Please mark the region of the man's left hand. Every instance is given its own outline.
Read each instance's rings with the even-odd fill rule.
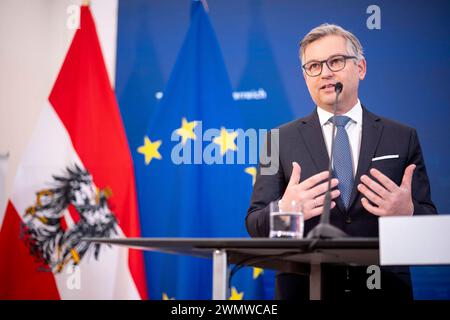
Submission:
[[[413,164],[408,166],[405,170],[401,185],[397,186],[392,180],[378,170],[374,168],[370,170],[371,175],[378,180],[378,182],[365,175],[361,176],[361,182],[356,188],[367,198],[362,198],[361,201],[364,208],[369,212],[378,216],[405,215],[412,215],[414,210],[411,188],[412,178],[416,165]],[[368,201],[369,199],[373,204]]]

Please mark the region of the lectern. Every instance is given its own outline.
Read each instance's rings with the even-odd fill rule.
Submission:
[[[298,239],[240,238],[137,238],[109,239],[92,238],[84,240],[94,242],[125,246],[135,248],[172,254],[186,255],[198,257],[209,258],[213,260],[213,300],[226,300],[228,291],[227,289],[229,273],[228,264],[241,264],[249,266],[272,269],[279,271],[310,275],[310,299],[317,300],[321,298],[321,264],[333,264],[357,266],[379,265],[379,242],[377,238],[344,238],[323,240],[319,239]]]

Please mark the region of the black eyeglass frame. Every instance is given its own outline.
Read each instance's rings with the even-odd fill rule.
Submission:
[[[342,70],[344,69],[346,65],[346,61],[349,59],[357,59],[357,57],[356,56],[344,55],[334,55],[322,61],[317,61],[313,60],[308,62],[303,65],[302,64],[302,68],[308,76],[313,77],[315,77],[320,76],[323,70],[323,64],[326,63],[329,70],[333,72],[337,72]],[[305,66],[313,62],[321,64],[320,65],[320,71],[317,75],[313,75],[309,74]],[[345,58],[344,59],[344,63],[342,67],[343,68],[336,69],[332,69],[329,64],[328,62],[339,57]]]

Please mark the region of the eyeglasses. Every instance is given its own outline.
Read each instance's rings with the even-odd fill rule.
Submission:
[[[308,76],[313,77],[319,76],[322,72],[323,68],[323,64],[326,63],[327,67],[333,72],[339,71],[345,68],[347,58],[348,59],[357,59],[357,56],[338,55],[334,55],[325,60],[319,61],[312,61],[305,63],[302,67],[305,71]]]

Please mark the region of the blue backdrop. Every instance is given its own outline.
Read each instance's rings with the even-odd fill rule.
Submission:
[[[300,1],[296,0],[270,1],[243,0],[239,1],[209,0],[209,18],[223,56],[224,65],[233,91],[234,103],[239,110],[242,125],[247,128],[271,128],[309,113],[314,107],[301,74],[297,52],[299,40],[312,28],[324,22],[336,23],[353,32],[362,42],[368,64],[367,76],[360,86],[360,99],[369,110],[417,128],[422,146],[432,189],[432,195],[440,213],[450,213],[450,198],[446,194],[450,181],[450,170],[447,164],[450,152],[448,123],[450,119],[450,21],[447,17],[450,11],[450,1],[385,1],[378,1],[381,29],[369,29],[366,22],[372,16],[366,11],[373,1]],[[165,102],[161,97],[175,71],[175,65],[190,25],[190,0],[162,1],[128,0],[119,2],[119,17],[117,55],[116,91],[137,172],[145,159],[138,150],[148,132],[150,123],[156,119],[159,107]],[[447,267],[413,268],[414,293],[416,298],[450,298],[450,272]],[[147,236],[155,236],[153,226],[147,226],[152,219],[144,200],[146,193],[137,185],[143,232]],[[271,297],[272,274],[267,272],[260,277],[263,297]],[[155,279],[151,264],[153,258],[147,254],[146,259],[149,279]],[[161,298],[161,293],[154,283],[148,284],[153,298]],[[244,223],[245,212],[239,212],[237,217]],[[230,236],[240,235],[240,230],[230,230]],[[249,197],[247,190],[240,197]]]

